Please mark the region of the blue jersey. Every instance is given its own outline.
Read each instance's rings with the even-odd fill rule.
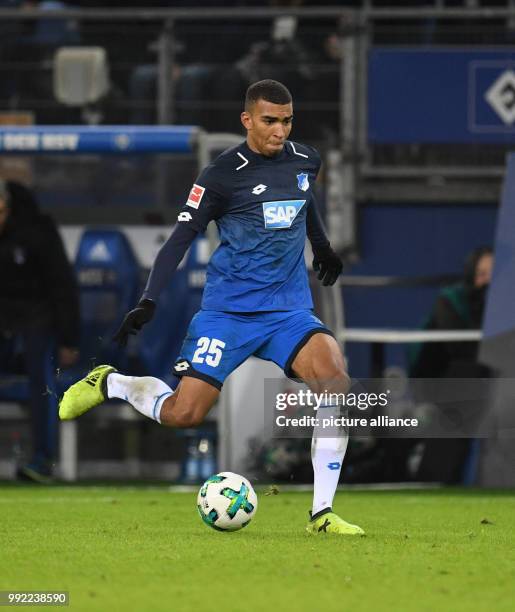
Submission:
[[[220,234],[220,244],[212,256],[207,269],[207,280],[203,295],[202,308],[206,310],[246,312],[310,309],[313,305],[304,258],[304,249],[306,237],[306,215],[311,202],[313,186],[320,167],[320,156],[314,148],[287,141],[280,154],[271,158],[253,152],[245,142],[223,153],[199,175],[181,212],[185,221],[202,232],[211,218],[215,220]]]
[[[266,157],[252,151],[245,142],[224,152],[200,174],[193,186],[186,202],[179,214],[176,227],[157,255],[142,298],[156,301],[197,234],[204,231],[211,220],[216,222],[220,236],[220,244],[209,262],[202,304],[204,310],[232,312],[246,312],[285,311],[309,309],[313,306],[304,259],[306,233],[314,249],[326,249],[330,246],[314,200],[313,187],[320,165],[320,156],[314,148],[287,141],[281,153],[274,157]]]

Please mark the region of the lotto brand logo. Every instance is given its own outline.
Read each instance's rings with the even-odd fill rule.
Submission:
[[[182,361],[175,364],[174,369],[175,371],[180,372],[187,370],[189,367],[189,363],[186,361]]]
[[[205,188],[197,184],[193,184],[193,186],[190,192],[187,200],[186,205],[191,207],[195,209],[198,209],[203,196],[205,191]]]
[[[332,470],[336,470],[340,469],[341,465],[339,462],[332,462],[327,465],[328,469]]]
[[[263,211],[265,226],[268,229],[286,229],[291,227],[294,220],[296,218],[306,201],[307,200],[286,200],[282,201],[263,202]]]
[[[192,217],[190,213],[183,211],[178,216],[178,222],[187,222],[192,220]]]
[[[267,188],[267,186],[263,184],[259,184],[253,188],[252,193],[256,195],[259,195],[264,192]]]

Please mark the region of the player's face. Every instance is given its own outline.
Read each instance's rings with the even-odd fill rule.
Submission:
[[[252,150],[266,156],[274,156],[281,152],[292,128],[293,110],[291,103],[284,105],[275,104],[262,99],[256,102],[248,109],[242,113],[241,118],[242,123],[247,131],[247,143]]]

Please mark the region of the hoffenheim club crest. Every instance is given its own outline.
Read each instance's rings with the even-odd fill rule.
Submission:
[[[303,191],[307,191],[308,190],[310,185],[309,186],[308,174],[306,173],[301,173],[297,175],[298,183],[298,188]]]

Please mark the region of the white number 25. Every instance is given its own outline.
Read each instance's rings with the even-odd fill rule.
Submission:
[[[222,355],[222,349],[226,347],[225,342],[215,338],[201,337],[198,341],[196,350],[192,359],[192,363],[205,363],[212,367],[216,367],[219,365]]]

